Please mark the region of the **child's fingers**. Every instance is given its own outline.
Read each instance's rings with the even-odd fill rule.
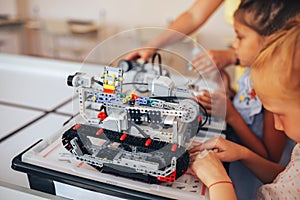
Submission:
[[[197,99],[199,102],[200,103],[206,108],[209,109],[211,109],[211,101],[210,97],[209,97],[205,95],[199,95],[198,94]]]
[[[206,149],[213,149],[218,147],[218,142],[219,138],[217,137],[213,137],[215,138],[212,138],[208,140],[201,145],[201,149],[199,150]]]
[[[197,54],[192,58],[192,62],[193,66],[196,70],[196,71],[204,73],[208,73],[214,70],[214,63],[207,57],[206,53],[201,52]]]
[[[219,147],[219,140],[224,138],[222,138],[218,136],[211,138],[202,143],[202,144],[192,148],[189,151],[189,153],[202,152],[204,150],[209,150],[218,149]]]
[[[208,96],[207,97],[206,92],[202,92],[204,93],[201,95],[197,95],[197,99],[203,101],[207,102],[211,102],[211,100],[210,96]]]
[[[208,97],[206,98],[211,98],[211,95],[209,91],[205,90],[203,90],[203,96]]]
[[[189,161],[190,164],[194,162],[198,153],[199,152],[195,152],[195,153],[190,154],[190,163]]]
[[[215,137],[211,138],[207,140],[200,146],[199,147],[199,151],[201,151],[205,149],[214,150],[218,150],[220,148],[219,143],[220,145],[220,140],[224,139],[218,136]]]
[[[201,145],[197,145],[199,146],[194,147],[189,150],[189,153],[193,153],[197,152],[201,150]]]
[[[208,103],[204,101],[199,100],[198,102],[203,106],[205,107],[207,111],[212,109],[212,104],[210,103]]]

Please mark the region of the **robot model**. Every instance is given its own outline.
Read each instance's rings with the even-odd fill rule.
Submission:
[[[65,148],[73,154],[77,159],[85,162],[96,168],[101,172],[113,174],[138,180],[149,183],[173,182],[187,170],[189,163],[189,155],[187,148],[193,138],[206,121],[207,115],[205,109],[196,101],[192,98],[192,94],[188,88],[177,88],[170,78],[159,74],[147,83],[142,84],[148,86],[149,96],[140,96],[133,93],[127,94],[123,92],[123,88],[126,84],[123,79],[123,69],[114,67],[106,66],[103,73],[99,76],[90,76],[84,73],[78,73],[68,76],[68,85],[76,88],[76,92],[78,93],[80,113],[83,122],[75,125],[63,133],[62,138],[62,142]]]

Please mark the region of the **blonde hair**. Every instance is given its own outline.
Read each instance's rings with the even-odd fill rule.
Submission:
[[[256,59],[252,67],[251,76],[254,87],[258,94],[261,94],[278,98],[286,100],[291,99],[298,99],[299,103],[300,93],[300,15],[297,16],[287,22],[283,29],[274,34],[270,39],[270,43],[264,48]]]

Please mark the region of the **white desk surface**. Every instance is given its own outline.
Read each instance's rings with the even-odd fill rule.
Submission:
[[[0,101],[34,108],[42,110],[50,111],[71,98],[73,94],[73,88],[68,87],[66,83],[67,77],[68,75],[80,70],[81,66],[81,63],[64,62],[46,59],[22,56],[16,56],[5,54],[0,54],[0,92],[1,90]]]
[[[1,160],[0,171],[0,180],[13,184],[25,187],[29,187],[26,174],[15,171],[11,169],[12,159],[17,155],[39,140],[44,139],[52,135],[56,131],[61,128],[64,122],[70,118],[69,116],[58,115],[53,113],[50,113],[45,116],[34,123],[23,129],[18,132],[11,137],[0,143],[0,149],[4,150],[4,153],[2,150],[0,156]]]
[[[69,62],[38,58],[26,56],[4,54],[0,54],[0,118],[1,122],[0,131],[0,148],[3,150],[0,154],[1,161],[0,170],[0,181],[5,182],[24,187],[29,187],[26,174],[15,171],[11,169],[11,162],[14,157],[39,140],[48,137],[62,127],[63,123],[70,118],[73,112],[71,100],[73,95],[73,88],[67,86],[66,81],[68,75],[73,74],[81,69],[81,63]],[[62,109],[62,113],[58,112],[59,109]]]
[[[0,130],[0,139],[15,131],[19,129],[25,124],[29,123],[40,117],[44,114],[44,112],[32,110],[21,108],[11,106],[3,105],[0,104],[0,119],[1,123]]]
[[[71,101],[69,102],[57,109],[56,112],[59,113],[63,114],[76,115],[78,112],[79,114],[79,108],[77,100],[78,102],[78,98],[76,99],[71,99],[73,100]],[[72,101],[73,101],[75,102],[73,103]]]

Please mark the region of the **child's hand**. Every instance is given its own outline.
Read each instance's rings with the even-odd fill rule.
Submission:
[[[216,116],[223,118],[230,124],[235,121],[235,117],[238,113],[228,96],[226,96],[223,92],[217,91],[210,93],[208,91],[204,91],[201,95],[197,95],[196,97],[200,104],[201,103],[206,109],[208,114]]]
[[[204,92],[200,95],[197,95],[196,97],[200,104],[202,104],[206,109],[208,114],[216,116],[223,118],[225,118],[226,110],[227,106],[226,104],[230,102],[229,98],[226,95],[219,91],[216,91],[212,93],[210,93],[207,91],[202,91]]]
[[[233,50],[208,50],[207,53],[212,61],[212,62],[207,58],[206,53],[201,52],[195,55],[192,59],[192,63],[194,67],[197,71],[201,71],[205,73],[208,73],[214,70],[214,66],[216,65],[218,69],[221,69],[236,62],[236,58],[235,53]]]
[[[205,107],[208,113],[208,114],[212,114],[211,111],[212,107],[211,100],[212,102],[211,95],[208,91],[204,90],[203,90],[202,94],[197,95],[196,97],[199,103]]]
[[[192,155],[193,153],[205,150],[214,150],[216,154],[216,155],[221,161],[226,162],[231,162],[239,160],[242,158],[245,147],[242,146],[225,139],[217,136],[209,139],[200,145],[189,150],[189,151]]]
[[[213,183],[221,181],[230,181],[230,179],[227,174],[227,173],[222,164],[218,158],[215,152],[211,151],[203,150],[203,151],[196,154],[192,159],[193,161],[191,166],[191,170],[192,174],[196,175],[206,186],[212,185]]]
[[[149,60],[154,54],[156,50],[153,48],[146,48],[148,49],[143,49],[136,51],[134,51],[127,55],[124,59],[127,60],[131,60],[140,59],[144,61],[145,62]]]
[[[216,70],[215,64],[214,61],[212,61],[210,57],[209,58],[205,52],[198,52],[192,59],[192,65],[196,71],[203,73],[209,73],[215,70]]]

